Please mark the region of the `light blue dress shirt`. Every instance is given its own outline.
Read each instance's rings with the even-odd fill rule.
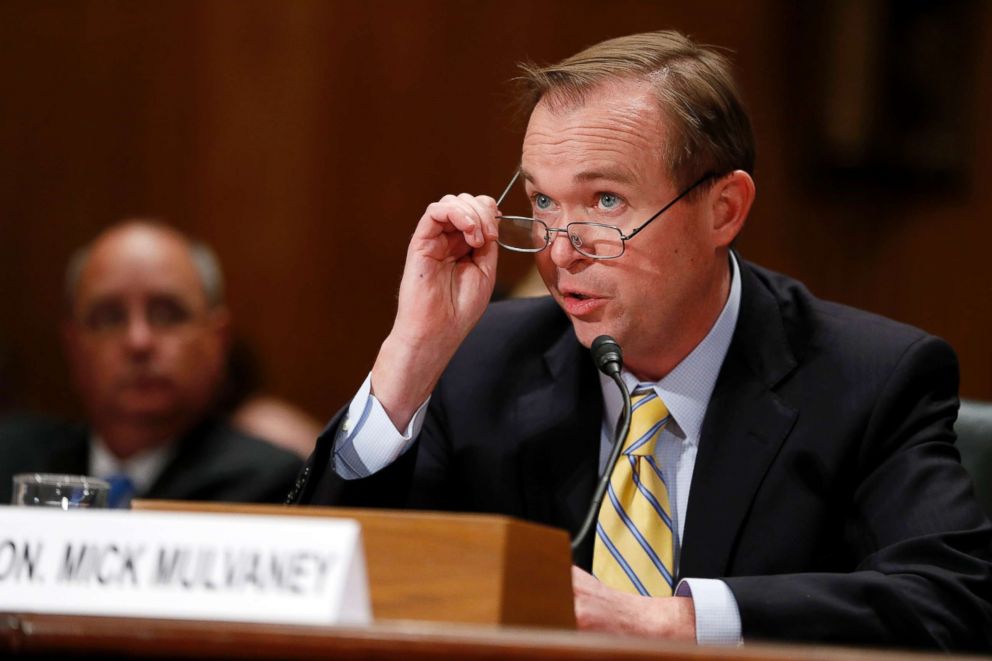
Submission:
[[[727,302],[708,334],[669,374],[652,386],[669,410],[671,417],[656,446],[655,457],[666,477],[675,521],[674,558],[678,561],[689,494],[703,420],[721,367],[728,351],[739,313],[741,293],[739,268],[735,256],[731,254],[731,287]],[[372,394],[369,374],[352,401],[336,438],[333,465],[335,472],[347,479],[365,477],[387,466],[412,445],[423,424],[429,399],[423,403],[402,433],[395,428],[382,406]],[[741,640],[741,621],[736,601],[726,583],[720,580],[685,578],[676,587],[676,595],[692,597],[694,603],[697,642],[701,644],[738,644]],[[605,469],[613,442],[614,424],[622,408],[622,398],[614,382],[601,373],[600,378],[604,407],[599,466],[600,475]],[[638,380],[625,370],[621,375],[631,392],[638,384]]]

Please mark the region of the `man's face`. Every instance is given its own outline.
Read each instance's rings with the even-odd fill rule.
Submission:
[[[186,243],[181,238],[163,229],[139,225],[131,225],[109,232],[94,245],[80,279],[65,334],[76,383],[96,429],[116,425],[174,427],[177,433],[201,415],[210,403],[221,373],[226,346],[226,317],[222,311],[210,309]]]
[[[726,292],[727,272],[726,252],[720,253],[710,233],[705,192],[701,198],[684,198],[627,243],[624,255],[616,259],[595,261],[579,254],[561,234],[548,249],[536,255],[537,266],[549,290],[571,319],[580,343],[587,346],[600,334],[610,334],[623,346],[628,365],[634,372],[659,378],[699,342],[714,319],[713,303]],[[522,170],[533,213],[553,227],[563,227],[570,221],[592,221],[616,225],[626,234],[652,216],[679,193],[662,160],[667,125],[647,83],[620,80],[594,89],[582,104],[553,109],[543,100],[532,113],[523,143]]]

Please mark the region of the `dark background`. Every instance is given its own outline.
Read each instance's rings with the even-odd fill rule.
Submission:
[[[962,394],[992,399],[992,281],[987,272],[992,215],[992,3],[867,0],[835,3],[782,0],[664,2],[651,0],[591,1],[180,1],[174,2],[0,0],[0,392],[0,405],[76,415],[59,342],[63,269],[71,250],[117,219],[136,214],[163,216],[215,247],[224,265],[236,328],[260,359],[265,388],[324,419],[349,398],[370,366],[391,322],[407,239],[426,204],[447,192],[497,193],[516,165],[523,126],[512,114],[511,80],[519,60],[555,61],[605,37],[669,27],[730,49],[758,139],[757,201],[739,246],[745,257],[804,280],[816,294],[913,323],[950,340],[962,360]],[[509,288],[527,267],[520,260],[502,260],[500,287]]]

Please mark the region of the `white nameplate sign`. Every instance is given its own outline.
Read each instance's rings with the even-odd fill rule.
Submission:
[[[104,510],[63,510],[38,507],[0,506],[0,612],[24,612],[303,624],[365,624],[372,620],[359,524],[352,520],[311,517]]]

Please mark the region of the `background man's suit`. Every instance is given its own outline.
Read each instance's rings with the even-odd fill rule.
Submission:
[[[952,446],[958,379],[956,359],[948,344],[903,324],[815,299],[797,282],[741,261],[742,297],[739,322],[705,416],[692,483],[680,558],[681,577],[724,578],[737,599],[745,638],[784,638],[838,642],[983,648],[992,647],[992,552],[992,527],[974,500],[971,483]],[[569,321],[550,298],[494,304],[454,357],[432,396],[426,421],[417,443],[396,462],[373,476],[344,484],[328,469],[340,412],[320,440],[299,485],[300,502],[498,512],[577,531],[596,480],[602,418],[602,391],[588,351],[577,343]],[[578,560],[589,567],[590,543]]]
[[[208,420],[197,426],[175,444],[175,454],[147,492],[137,496],[150,498],[233,502],[282,502],[302,463],[295,455],[256,438],[248,436],[217,420]],[[21,417],[9,419],[0,424],[0,502],[11,502],[11,476],[21,472],[50,472],[86,475],[88,467],[89,433],[86,427],[33,418]]]

